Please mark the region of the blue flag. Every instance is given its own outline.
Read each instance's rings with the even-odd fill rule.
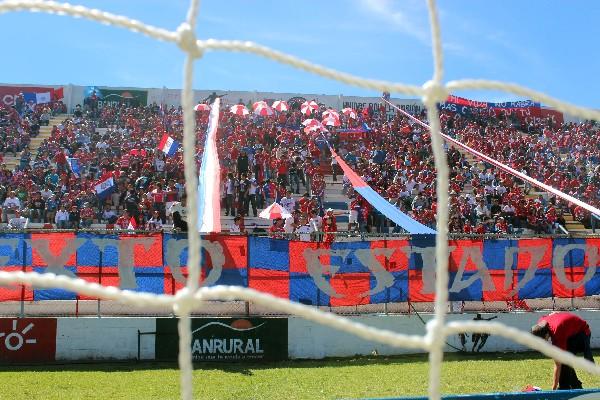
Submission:
[[[69,166],[71,171],[76,178],[80,178],[80,166],[78,158],[67,158],[67,162]]]

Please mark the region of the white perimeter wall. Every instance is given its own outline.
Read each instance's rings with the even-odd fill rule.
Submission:
[[[376,351],[380,355],[393,355],[423,352],[415,349],[395,348],[377,343],[364,340],[353,335],[343,333],[327,327],[292,316],[289,320],[288,333],[288,354],[290,358],[301,358],[316,359],[328,357],[342,357],[358,355],[369,355]],[[417,335],[425,335],[425,326],[416,315],[397,315],[391,316],[374,315],[350,317],[353,321],[360,322],[375,327],[406,334]],[[488,314],[483,313],[484,318],[494,315],[499,317],[493,321],[528,331],[544,313],[510,313]],[[525,351],[526,347],[504,338],[492,335],[488,339],[486,344],[482,351],[486,352],[507,351]],[[600,312],[594,311],[580,311],[575,313],[587,320],[592,332],[592,347],[600,348]],[[459,314],[448,316],[448,320],[472,320],[476,314]],[[447,342],[456,347],[461,348],[459,337],[455,336],[448,338]],[[424,320],[428,321],[432,318],[432,314],[421,314]],[[471,337],[467,341],[467,348],[471,348]],[[446,351],[456,351],[448,346]]]
[[[137,350],[138,330],[142,332],[154,332],[156,327],[156,318],[95,318],[57,318],[56,360],[93,360],[110,359],[121,360],[137,358]],[[141,335],[141,359],[154,359],[155,349],[155,335]]]
[[[57,318],[56,360],[111,360],[137,359],[137,332],[155,332],[156,318],[91,318]],[[370,355],[375,351],[380,355],[397,355],[424,352],[416,349],[395,348],[366,340],[296,317],[290,317],[288,329],[288,356],[293,359],[318,359],[328,357],[346,357],[358,355]],[[418,317],[414,315],[375,315],[350,317],[354,321],[359,322],[375,327],[412,335],[425,335],[425,327]],[[511,313],[483,314],[484,318],[497,314],[495,321],[527,331],[544,313]],[[499,336],[491,335],[482,351],[486,352],[523,351],[528,348]],[[592,347],[600,349],[600,311],[579,311],[574,312],[589,322],[592,332]],[[154,359],[155,335],[142,335],[141,340],[141,359]],[[462,320],[472,320],[475,314],[453,314],[448,317],[449,321]],[[460,348],[460,341],[456,335],[447,339],[449,344]],[[432,314],[420,314],[426,322],[432,318]],[[467,346],[470,350],[471,341],[470,336],[467,340]],[[456,351],[448,346],[446,351]]]

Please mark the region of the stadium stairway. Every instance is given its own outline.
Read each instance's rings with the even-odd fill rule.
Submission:
[[[36,137],[32,137],[30,140],[29,149],[31,153],[31,160],[35,159],[38,149],[43,141],[51,136],[51,133],[53,126],[61,124],[67,117],[67,114],[59,114],[52,117],[49,122],[48,126],[41,126],[39,133]],[[6,165],[9,170],[14,170],[20,164],[20,160],[22,152],[18,152],[16,157],[10,156],[5,155],[3,161]]]
[[[320,167],[325,179],[325,190],[324,209],[332,208],[336,217],[337,224],[339,232],[347,230],[348,220],[348,211],[349,199],[342,192],[342,175],[337,175],[337,181],[333,181],[332,168],[329,165]],[[245,216],[245,226],[248,232],[252,232],[257,228],[268,229],[271,225],[271,221],[257,217],[252,217],[252,212],[250,209],[250,216]],[[233,222],[233,216],[225,216],[225,209],[221,208],[221,219],[223,230],[228,231]],[[306,187],[300,183],[300,194],[294,194],[294,197],[297,201],[306,191]],[[260,208],[258,213],[263,210]]]

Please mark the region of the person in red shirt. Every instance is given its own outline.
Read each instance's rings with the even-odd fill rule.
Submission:
[[[283,227],[285,221],[281,218],[278,218],[274,219],[273,224],[269,229],[269,235],[271,238],[278,239],[284,239],[284,233],[285,231]]]
[[[477,234],[482,235],[486,233],[486,229],[484,224],[483,222],[479,222],[476,227],[475,226],[474,233]]]
[[[591,331],[586,321],[574,314],[566,312],[555,312],[545,316],[541,317],[536,324],[531,329],[532,334],[546,340],[551,340],[553,345],[563,350],[576,354],[582,352],[585,359],[594,362],[590,346]],[[560,389],[558,390],[582,389],[582,383],[577,377],[575,370],[571,367],[555,361],[552,390]]]
[[[507,223],[503,217],[499,217],[496,222],[495,227],[496,233],[503,234],[507,234],[509,230],[508,224]]]
[[[123,230],[127,229],[130,222],[131,217],[128,211],[124,211],[124,212],[117,220],[115,224],[115,227],[119,227],[118,228]]]
[[[323,230],[324,234],[323,241],[329,247],[335,240],[335,232],[337,232],[337,227],[336,223],[335,218],[331,212],[330,214],[328,209],[328,212],[323,219]]]
[[[313,206],[311,200],[309,193],[304,193],[303,197],[299,199],[298,203],[299,205],[299,209],[302,214],[308,214],[308,213],[312,207]]]

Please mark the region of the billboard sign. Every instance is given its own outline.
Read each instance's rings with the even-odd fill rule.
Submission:
[[[287,318],[193,318],[192,323],[192,342],[190,343],[193,360],[200,361],[234,362],[239,361],[275,361],[287,359],[288,335]],[[158,318],[156,322],[156,336],[155,347],[156,359],[176,359],[178,355],[178,344],[179,340],[177,328],[178,319],[170,318]]]
[[[52,318],[0,318],[0,362],[5,363],[22,363],[54,361],[56,350],[56,319]]]

